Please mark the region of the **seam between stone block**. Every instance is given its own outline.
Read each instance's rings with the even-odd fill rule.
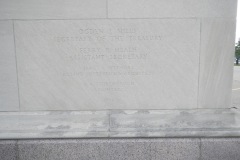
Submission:
[[[106,0],[106,18],[108,18],[108,0]]]
[[[108,110],[108,137],[111,137],[111,129],[110,131],[111,123],[111,118],[110,120],[111,116],[111,110]]]
[[[200,61],[201,63],[201,47],[202,33],[202,18],[200,18],[200,35],[199,39],[200,37],[199,44],[199,59],[198,68],[199,66],[198,71],[198,82],[197,97],[197,109],[201,108],[200,107],[200,77],[201,65]]]
[[[199,146],[199,160],[202,160],[202,138],[199,138],[200,143]]]
[[[18,91],[18,101],[19,105],[18,110],[21,111],[20,102],[20,98],[19,83],[19,75],[17,61],[16,45],[16,41],[15,38],[16,40],[15,35],[15,27],[14,20],[12,20],[13,35],[14,45],[15,58],[16,66],[16,73],[17,81],[17,85],[18,89],[17,87]]]
[[[18,144],[19,140],[16,140],[16,160],[20,160],[19,151],[19,142]]]
[[[191,19],[193,20],[197,18],[198,17],[146,17],[132,18],[116,17],[109,17],[109,13],[107,19],[106,17],[102,18],[74,18],[70,19],[72,18],[66,19],[0,19],[0,21],[10,21],[8,20],[17,21],[54,21],[52,20],[57,21],[69,21],[74,20],[72,21],[77,20],[104,20],[111,19],[115,20],[113,19],[119,20],[117,19],[122,20],[133,20],[138,19],[142,20],[149,19],[154,19],[152,20],[156,19],[167,20],[171,19],[173,20],[177,19],[179,20],[184,19],[182,20]],[[218,18],[225,18],[223,17],[215,17]]]

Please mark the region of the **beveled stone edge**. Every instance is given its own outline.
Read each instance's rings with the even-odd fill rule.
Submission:
[[[237,109],[196,109],[192,110],[116,110],[94,111],[74,111],[70,114],[77,115],[84,115],[89,114],[95,119],[99,114],[103,116],[103,121],[107,119],[108,120],[108,124],[101,128],[101,127],[94,130],[91,127],[86,129],[85,127],[79,130],[75,129],[57,130],[42,130],[38,129],[28,130],[19,130],[10,126],[5,130],[0,130],[0,139],[34,139],[51,138],[55,139],[60,138],[124,138],[155,137],[163,138],[180,137],[236,137],[240,137],[240,111]],[[119,127],[114,126],[111,121],[115,116],[120,116],[119,123],[127,121],[126,116],[130,116],[130,124],[138,120],[133,117],[141,118],[145,115],[151,118],[151,122],[158,122],[161,115],[169,115],[175,117],[175,114],[181,113],[179,112],[184,112],[191,116],[191,115],[212,114],[209,121],[216,116],[217,121],[224,121],[230,117],[233,123],[227,122],[225,123],[225,127],[217,126],[214,128],[204,128],[196,125],[196,126],[172,128],[161,128],[153,125],[152,128],[148,126],[146,128],[143,126],[125,125],[125,123]],[[48,114],[52,115],[65,115],[69,113],[69,111],[37,111],[39,112],[33,111],[35,112],[0,112],[0,119],[2,115],[6,116],[23,115],[30,116],[39,115],[44,115]],[[141,124],[148,124],[149,122],[146,117],[145,121],[143,117]],[[85,125],[89,125],[88,120]],[[189,121],[194,121],[193,119],[189,119]],[[56,122],[60,122],[57,119]]]

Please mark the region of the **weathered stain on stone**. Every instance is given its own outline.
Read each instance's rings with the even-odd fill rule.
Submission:
[[[54,126],[48,125],[46,128],[46,130],[50,130],[54,129],[61,130],[66,130],[72,128],[68,125],[62,125]]]

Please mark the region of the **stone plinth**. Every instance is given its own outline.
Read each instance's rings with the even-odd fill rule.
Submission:
[[[25,0],[21,2],[14,0],[1,0],[0,7],[0,139],[41,138],[73,138],[96,137],[169,137],[230,136],[239,136],[239,113],[238,109],[231,108],[231,94],[235,30],[237,0],[147,0],[75,0],[69,1],[45,0],[39,1]]]

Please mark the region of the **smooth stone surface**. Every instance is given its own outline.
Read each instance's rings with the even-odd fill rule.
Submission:
[[[0,21],[0,111],[18,111],[19,109],[18,88],[17,82],[16,61],[15,57],[16,57],[15,53],[14,44],[13,25],[12,21]]]
[[[104,137],[203,137],[240,136],[240,112],[236,109],[208,110],[202,109],[200,110],[141,110],[97,111],[93,112],[89,111],[62,111],[40,112],[8,112],[0,113],[1,124],[0,127],[0,139],[45,138],[71,138]]]
[[[1,0],[0,3],[0,19],[68,19],[91,18],[106,18],[106,12],[107,14],[106,5],[106,0],[70,0],[72,1],[64,0],[59,1],[57,0],[50,0],[52,1],[46,0],[37,1],[35,0],[20,0],[22,1],[14,0]]]
[[[233,83],[232,98],[232,106],[238,108],[240,108],[240,66],[235,66],[234,69]]]
[[[223,136],[236,136],[240,134],[239,129],[240,125],[239,121],[240,116],[238,111],[234,109],[235,110],[161,110],[157,111],[155,110],[121,111],[112,111],[110,118],[110,129],[111,137],[190,137],[205,136],[209,137],[216,136],[214,137]]]
[[[233,71],[233,58],[234,50],[235,30],[236,24],[235,19],[221,19],[203,18],[201,26],[201,43],[200,66],[199,93],[199,108],[230,108],[231,100],[231,94]]]
[[[175,18],[210,17],[232,17],[232,18],[236,17],[237,4],[237,0],[193,0],[146,0],[108,0],[108,14],[110,18]]]
[[[12,140],[0,140],[0,159],[3,160],[18,160],[17,157],[18,153],[17,155],[17,142]]]
[[[149,159],[154,160],[164,159],[179,160],[198,160],[200,153],[199,147],[200,143],[199,139],[90,139],[84,140],[41,140],[37,141],[29,140],[23,140],[19,141],[19,160],[37,160],[41,159],[48,160],[78,160],[76,159],[91,160],[93,159],[98,160],[124,160],[122,159],[131,160],[145,160]]]
[[[207,137],[240,136],[240,113],[236,106],[230,109],[230,96],[231,90],[235,23],[237,0],[138,0],[81,0],[65,1],[47,0],[37,1],[23,0],[19,2],[15,0],[1,0],[0,5],[0,71],[0,139],[43,138],[130,137]],[[121,154],[134,159],[151,159],[144,148],[142,152],[138,147],[144,147],[142,143],[135,147],[131,142]],[[118,157],[119,145],[113,146],[114,150],[112,155]],[[86,158],[97,159],[97,154],[87,154]],[[153,147],[152,152],[163,153],[157,148]],[[18,100],[18,84],[20,84],[20,100]],[[186,152],[182,151],[179,157],[183,156],[186,160]],[[43,153],[45,157],[53,150]],[[85,152],[91,153],[95,151],[90,149]],[[132,155],[133,152],[141,152],[137,155]],[[7,111],[25,111],[23,112],[5,112]],[[189,153],[195,153],[191,149]],[[17,72],[19,80],[17,83]],[[101,154],[106,152],[100,150]],[[161,156],[156,156],[159,160]]]
[[[25,138],[61,138],[68,137],[66,138],[77,137],[107,137],[108,135],[109,125],[108,112],[104,111],[93,111],[95,112],[87,111],[73,111],[71,112],[67,111],[62,112],[4,112],[0,113],[1,124],[0,127],[0,138],[9,139],[14,138],[12,139]]]
[[[202,160],[238,160],[240,156],[240,142],[239,138],[230,138],[228,139],[222,138],[220,139],[202,139],[201,142],[201,150]]]
[[[66,21],[15,21],[16,45],[19,75],[20,101],[21,110],[25,111],[32,110],[93,110],[116,109],[184,109],[197,108],[199,57],[200,31],[200,21],[196,19],[173,19],[136,20],[94,20]],[[173,60],[180,62],[175,66]]]

